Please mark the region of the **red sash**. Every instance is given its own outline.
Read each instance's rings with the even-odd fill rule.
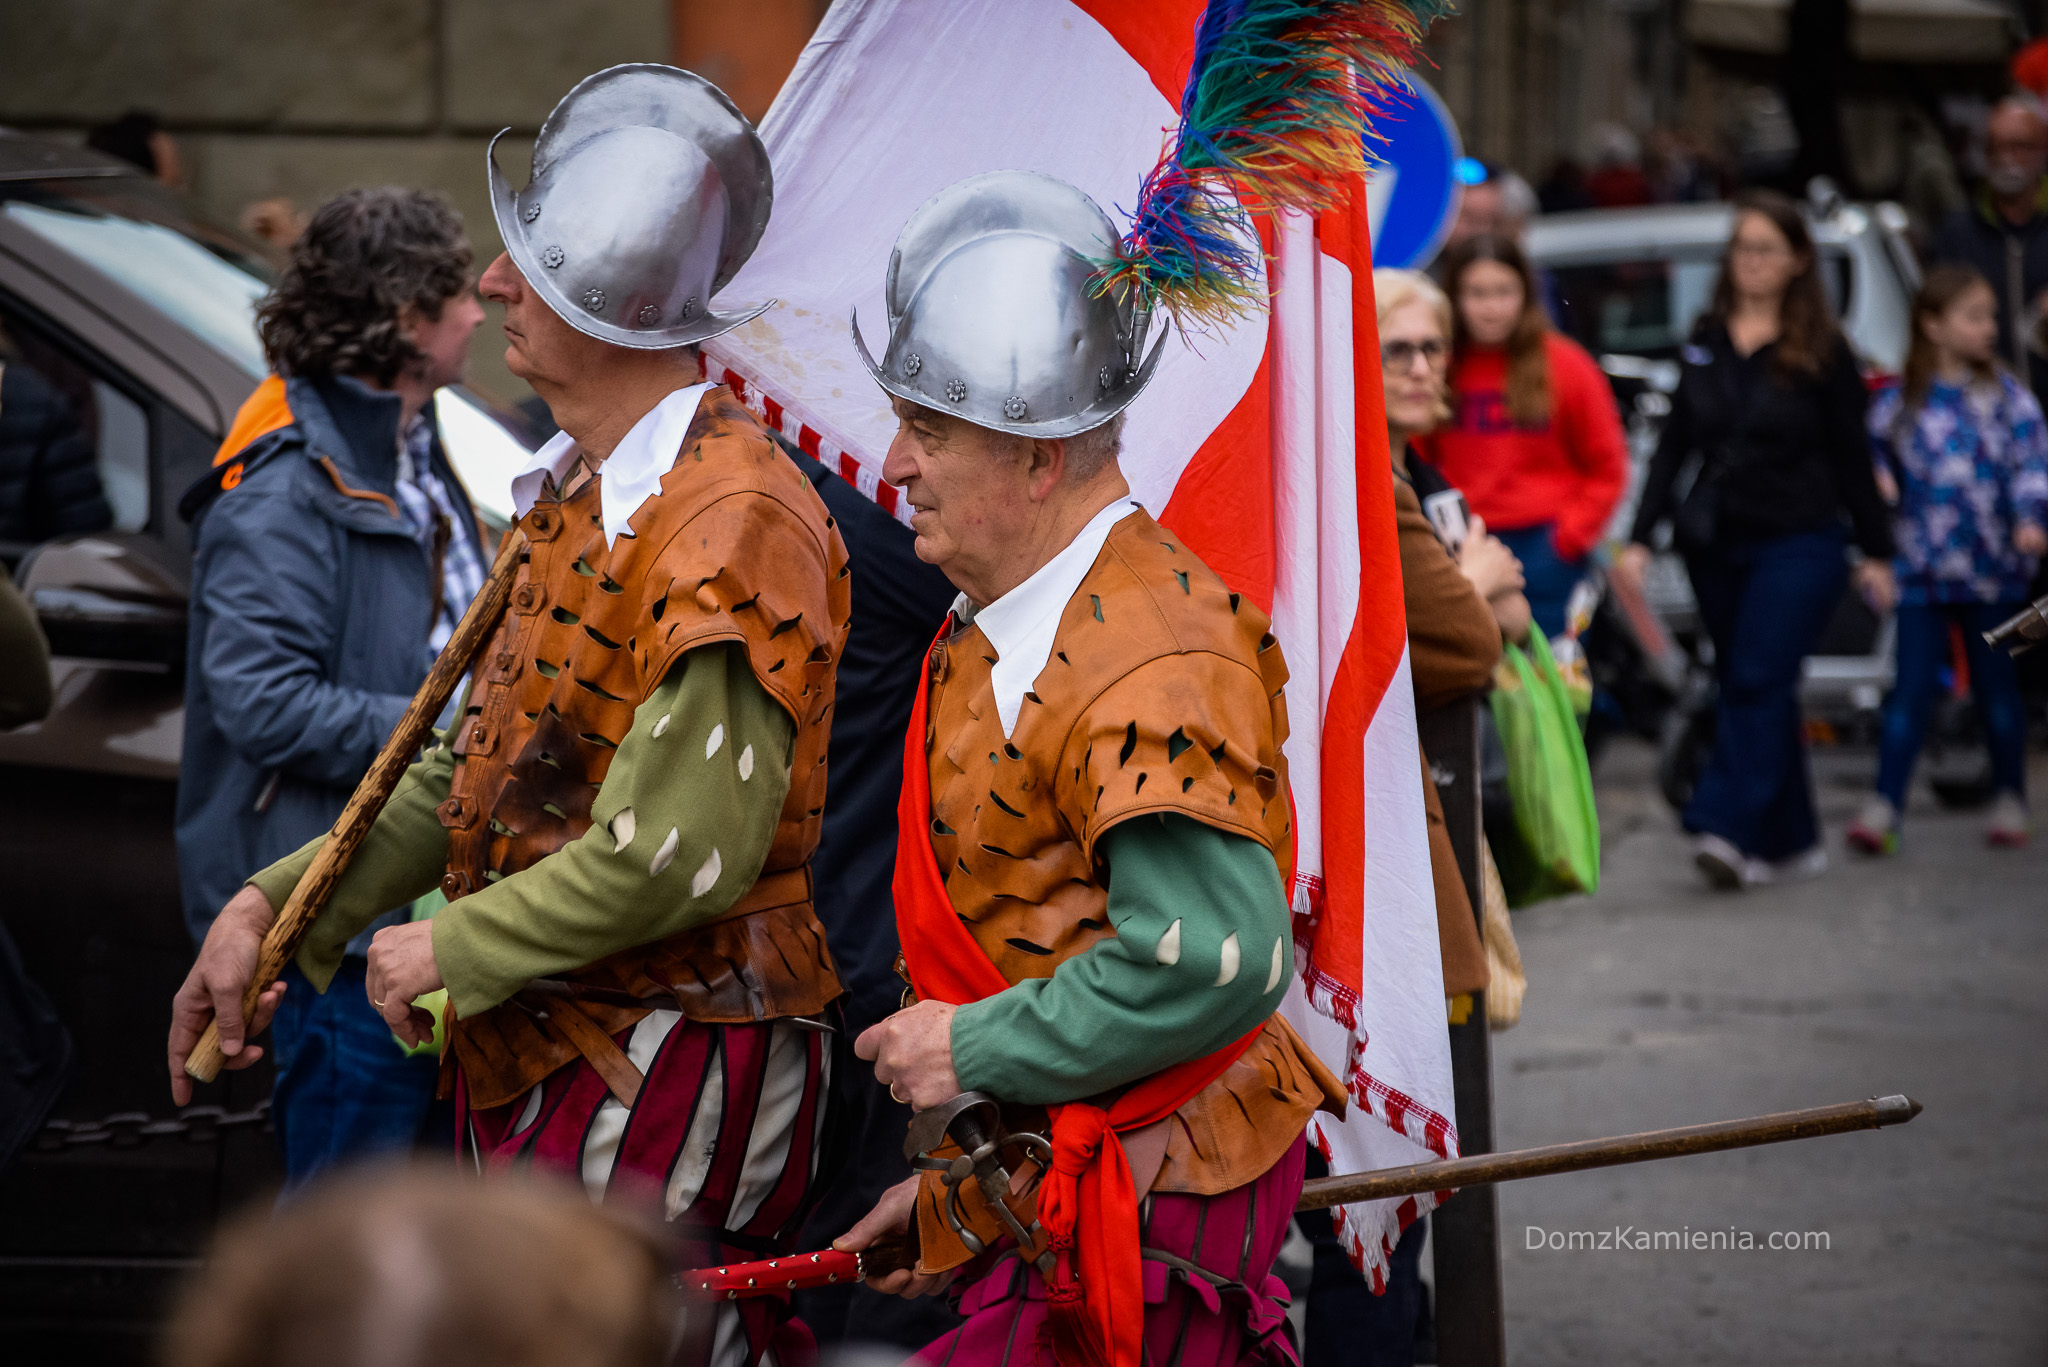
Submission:
[[[1167,1118],[1222,1074],[1256,1038],[1262,1026],[1206,1057],[1178,1063],[1131,1085],[1107,1110],[1080,1101],[1051,1106],[1053,1163],[1038,1192],[1036,1214],[1048,1233],[1058,1266],[1048,1288],[1049,1322],[1057,1361],[1104,1367],[1140,1367],[1144,1309],[1137,1194],[1119,1134]],[[1010,986],[960,920],[947,894],[929,837],[931,815],[926,737],[932,651],[927,651],[906,736],[893,890],[900,940],[910,979],[919,999],[964,1004],[1000,993]],[[939,642],[953,626],[950,615]]]

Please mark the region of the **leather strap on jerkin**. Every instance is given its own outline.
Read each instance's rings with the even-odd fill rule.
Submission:
[[[1053,1162],[1037,1194],[1037,1211],[1057,1263],[1048,1285],[1048,1325],[1057,1362],[1088,1367],[1140,1367],[1145,1306],[1139,1235],[1138,1195],[1119,1134],[1162,1120],[1194,1098],[1236,1061],[1263,1029],[1263,1025],[1208,1056],[1175,1064],[1128,1087],[1107,1110],[1083,1101],[1051,1106]],[[918,998],[961,1005],[997,994],[1010,986],[961,922],[945,889],[930,840],[930,783],[926,739],[932,657],[954,625],[950,614],[921,670],[906,738],[893,892],[905,965]]]

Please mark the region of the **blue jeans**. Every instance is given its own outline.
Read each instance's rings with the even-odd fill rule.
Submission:
[[[1884,712],[1877,791],[1902,811],[1931,708],[1942,681],[1941,672],[1950,661],[1950,624],[1961,627],[1972,691],[1986,732],[1995,789],[2024,795],[2026,720],[2015,664],[2007,652],[1986,647],[1981,634],[2022,609],[2023,603],[1901,604],[1897,611],[1897,667],[1895,685]]]
[[[1524,594],[1530,605],[1534,624],[1550,638],[1564,632],[1567,607],[1571,594],[1584,575],[1586,559],[1571,561],[1563,560],[1555,550],[1553,525],[1547,523],[1535,527],[1501,531],[1490,529],[1520,560],[1525,578]]]
[[[439,1063],[433,1056],[407,1057],[365,995],[366,962],[348,955],[324,995],[317,992],[294,964],[285,968],[286,995],[271,1028],[276,1072],[272,1116],[286,1170],[286,1198],[324,1171],[344,1162],[408,1151],[419,1134],[435,1090]]]
[[[1842,531],[1830,529],[1758,541],[1733,543],[1688,558],[1687,565],[1702,621],[1714,642],[1719,690],[1714,748],[1682,818],[1688,832],[1721,836],[1749,856],[1776,861],[1802,852],[1819,842],[1798,692],[1803,664],[1838,605],[1847,576]]]

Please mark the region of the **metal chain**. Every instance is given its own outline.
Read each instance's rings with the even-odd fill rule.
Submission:
[[[216,1142],[222,1131],[254,1127],[269,1130],[271,1102],[267,1097],[246,1111],[230,1112],[219,1106],[191,1106],[169,1119],[155,1119],[143,1112],[121,1112],[93,1121],[48,1120],[31,1146],[36,1152],[52,1152],[102,1144],[117,1149],[133,1149],[160,1137],[180,1137],[191,1143]]]

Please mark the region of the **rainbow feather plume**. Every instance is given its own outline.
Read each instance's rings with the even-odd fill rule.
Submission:
[[[1342,200],[1348,177],[1363,170],[1370,118],[1419,55],[1421,38],[1434,18],[1449,12],[1450,0],[1211,0],[1200,21],[1179,121],[1161,158],[1145,178],[1130,226],[1113,258],[1100,263],[1094,287],[1142,309],[1166,309],[1183,330],[1224,323],[1262,304],[1261,248],[1249,216],[1291,209],[1320,213]]]

